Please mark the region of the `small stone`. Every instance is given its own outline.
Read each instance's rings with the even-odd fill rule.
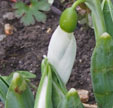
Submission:
[[[12,12],[7,12],[7,13],[3,15],[3,19],[11,20],[15,19],[15,14]]]
[[[44,30],[45,30],[45,26],[42,26],[41,29]]]
[[[88,102],[89,98],[89,92],[86,90],[77,90],[78,93],[80,97],[80,100],[85,103],[86,102]]]
[[[31,69],[29,72],[33,73],[33,71]]]
[[[53,31],[52,30],[51,28],[48,28],[46,32],[49,34]]]
[[[4,105],[1,101],[0,104],[0,108],[4,108]]]
[[[82,63],[82,59],[79,59],[79,62]]]
[[[14,30],[14,27],[13,26],[9,24],[5,24],[4,27],[4,31],[6,35],[12,35]]]
[[[2,41],[5,37],[6,39],[6,35],[5,34],[1,34],[0,37],[0,41]]]
[[[22,64],[22,61],[20,59],[19,64]]]
[[[87,108],[97,108],[97,105],[95,103],[94,105],[88,104],[84,104],[83,102],[84,107]]]

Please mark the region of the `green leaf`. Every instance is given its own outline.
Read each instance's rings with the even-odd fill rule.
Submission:
[[[66,95],[66,100],[65,104],[63,108],[84,108],[84,107],[77,92],[74,88],[71,88]]]
[[[63,108],[61,107],[64,103],[65,97],[65,95],[67,92],[66,88],[64,84],[60,78],[58,74],[52,65],[51,66],[48,62],[48,60],[46,56],[42,61],[41,68],[41,72],[43,76],[44,74],[44,73],[46,70],[45,66],[46,67],[48,65],[49,65],[52,73],[52,92],[48,92],[51,93],[52,97],[53,108]],[[41,80],[42,82],[42,79]],[[41,83],[40,84],[41,86]],[[39,92],[38,93],[39,95]]]
[[[15,71],[22,75],[23,78],[28,79],[32,78],[36,78],[36,75],[31,73],[32,72],[24,71]]]
[[[20,16],[21,18],[21,22],[25,24],[23,25],[27,25],[34,24],[35,23],[35,19],[40,22],[45,22],[46,18],[46,14],[42,11],[49,11],[50,9],[50,5],[47,1],[43,0],[39,1],[40,0],[36,1],[38,0],[31,0],[31,4],[29,5],[27,5],[22,2],[17,2],[14,8],[17,10],[15,11],[19,18]]]
[[[20,1],[21,2],[16,3],[14,7],[16,9],[20,9],[16,11],[15,11],[18,16],[19,17],[20,17],[28,10],[28,6],[24,4],[24,3]]]
[[[112,0],[104,0],[102,4],[103,12],[106,26],[108,34],[109,33],[113,38],[113,29],[111,25],[113,25],[113,5],[111,1]]]
[[[40,22],[40,21],[45,22],[46,20],[46,15],[43,13],[39,11],[38,12],[34,14],[34,15],[36,19],[36,20]]]
[[[27,13],[21,18],[21,22],[24,23],[25,26],[32,24],[36,23],[35,22],[31,12],[27,11],[29,12],[25,12]]]
[[[52,74],[52,97],[53,107],[56,108],[63,108],[63,106],[65,102],[65,96],[67,92],[66,86],[64,84],[57,72],[53,66],[51,64]]]
[[[10,76],[0,76],[9,86],[11,79],[8,77]]]
[[[45,0],[41,0],[37,5],[37,8],[42,11],[49,11],[50,9],[50,4],[48,4]]]
[[[14,73],[13,76],[10,86],[7,93],[5,105],[5,108],[34,108],[34,100],[33,95],[24,78],[18,73]]]
[[[113,0],[110,1],[113,3]]]
[[[42,74],[41,80],[39,85],[38,90],[36,95],[35,106],[34,108],[53,108],[52,105],[52,99],[51,101],[52,93],[52,75],[50,66],[47,61],[45,65],[43,68],[44,68]]]
[[[61,89],[58,84],[53,81],[52,86],[52,98],[53,108],[62,108],[63,104],[64,106],[65,99],[65,95]]]
[[[24,71],[15,71],[20,74],[21,74],[23,78],[27,79],[27,80],[32,78],[36,78],[36,75],[31,73],[32,72]],[[1,76],[7,83],[9,86],[10,84],[11,83],[14,72],[13,72],[8,76]]]
[[[111,36],[107,33],[104,33],[104,34],[100,36],[99,40],[98,40],[92,56],[91,63],[91,74],[93,86],[94,96],[95,94],[97,105],[98,103],[98,108],[113,108],[113,40]]]
[[[7,92],[9,87],[6,81],[0,76],[0,96],[1,100],[5,103],[6,97]]]

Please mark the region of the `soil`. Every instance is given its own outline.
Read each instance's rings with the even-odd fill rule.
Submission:
[[[48,45],[52,34],[53,32],[56,28],[59,23],[59,16],[55,14],[51,11],[47,14],[47,19],[46,23],[42,23],[36,22],[35,25],[25,26],[21,24],[19,19],[9,20],[11,21],[3,19],[3,15],[8,12],[12,12],[12,3],[8,1],[4,0],[0,0],[0,35],[5,33],[4,32],[4,25],[8,23],[14,26],[16,30],[17,31],[14,31],[12,35],[7,36],[3,41],[0,41],[0,75],[8,75],[12,72],[19,70],[26,70],[36,74],[38,76],[37,77],[34,81],[35,83],[39,82],[41,76],[40,69],[41,59],[42,61],[43,55],[47,54]],[[90,60],[95,44],[94,33],[92,29],[88,27],[84,27],[78,24],[77,28],[75,31],[75,37],[77,41],[77,54],[75,62],[70,79],[67,85],[67,89],[73,88],[71,87],[78,89],[84,89],[89,91],[90,93],[90,98],[88,103],[95,103],[94,97],[92,92],[92,88],[90,72]],[[58,8],[63,9],[63,8],[59,3],[58,1],[53,4]],[[50,32],[48,32],[48,29],[50,29]]]

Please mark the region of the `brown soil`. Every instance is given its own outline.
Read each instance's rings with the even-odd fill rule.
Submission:
[[[16,29],[12,35],[8,36],[2,41],[0,41],[0,74],[3,75],[7,75],[11,73],[12,72],[19,70],[27,70],[36,74],[37,78],[33,81],[38,82],[39,82],[41,74],[40,73],[40,66],[43,55],[46,55],[47,51],[47,48],[52,34],[59,22],[59,16],[50,11],[47,16],[48,16],[47,20],[45,24],[37,22],[35,25],[29,26],[26,27],[21,24],[18,19],[15,19],[11,21],[5,20],[3,19],[3,15],[8,12],[12,11],[11,5],[13,4],[5,0],[1,0],[0,3],[0,35],[5,33],[4,32],[4,24],[9,23],[15,27]],[[69,81],[67,85],[68,89],[74,87],[72,88],[81,89],[85,89],[89,91],[90,93],[90,98],[89,103],[94,103],[94,97],[92,91],[91,79],[90,72],[90,60],[95,43],[94,34],[93,30],[87,27],[88,28],[81,27],[79,24],[75,32],[75,36],[77,41],[77,54],[75,63],[74,67],[72,71],[72,74]],[[62,7],[58,4],[60,3],[55,3],[56,7],[58,8]],[[51,28],[51,32],[47,33],[48,28]]]

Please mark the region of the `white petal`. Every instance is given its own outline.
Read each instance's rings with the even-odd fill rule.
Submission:
[[[60,27],[59,25],[53,34],[51,39],[50,42],[48,49],[48,54],[47,56],[49,61],[54,67],[57,71],[63,82],[66,84],[69,79],[71,72],[74,62],[76,53],[76,43],[75,38],[73,34],[74,33],[68,33],[64,31],[60,28]]]

